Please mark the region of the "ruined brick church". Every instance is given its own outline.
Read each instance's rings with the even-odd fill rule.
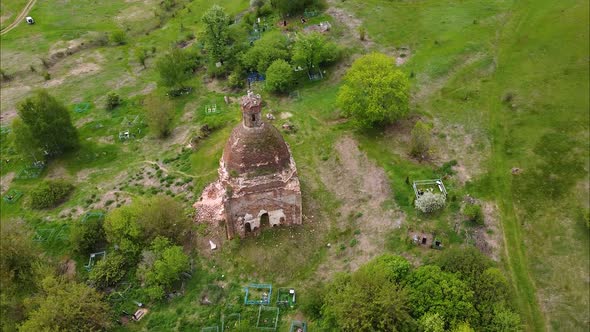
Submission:
[[[261,110],[262,101],[260,96],[249,92],[241,100],[242,123],[235,127],[225,147],[218,172],[219,179],[205,188],[199,201],[194,204],[197,222],[212,222],[225,225],[227,236],[230,239],[237,236],[241,238],[258,233],[263,227],[302,224],[301,192],[295,164],[289,147],[277,129],[272,125],[262,120]]]

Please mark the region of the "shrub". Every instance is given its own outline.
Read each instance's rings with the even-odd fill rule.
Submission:
[[[45,71],[43,74],[43,78],[47,81],[51,79],[51,74],[49,72]]]
[[[73,184],[60,180],[55,181],[45,181],[40,184],[30,192],[30,206],[35,209],[53,208],[65,201],[74,188]]]
[[[111,92],[107,94],[106,106],[104,107],[108,110],[112,110],[121,105],[122,101],[122,100],[118,94],[114,92]]]
[[[467,217],[469,221],[476,223],[474,224],[482,225],[484,222],[484,218],[481,206],[477,204],[467,204],[464,209],[463,214]]]
[[[110,36],[110,41],[116,45],[122,45],[126,44],[126,41],[127,37],[124,31],[120,30],[115,30],[117,31],[112,32]]]
[[[359,34],[359,39],[362,41],[364,41],[366,37],[366,30],[363,26],[359,26],[358,30]]]
[[[7,81],[11,79],[10,75],[6,73],[4,69],[0,68],[0,79],[3,81]]]
[[[285,60],[280,59],[275,61],[267,68],[266,86],[270,91],[275,92],[283,92],[287,91],[293,82],[293,71],[291,67]]]
[[[441,209],[445,206],[446,198],[444,194],[438,193],[425,192],[415,200],[415,205],[416,209],[417,209],[423,213],[431,213]]]
[[[104,232],[102,219],[98,218],[91,218],[83,223],[76,223],[73,227],[70,233],[70,241],[75,252],[85,255],[95,250],[98,244],[103,243],[106,237]]]
[[[97,288],[104,288],[115,285],[122,280],[126,273],[125,264],[126,264],[124,256],[120,254],[110,254],[98,262],[89,273],[89,279]]]
[[[411,132],[411,155],[422,159],[426,156],[430,148],[430,141],[431,133],[432,129],[430,125],[421,121],[417,121],[414,127]]]

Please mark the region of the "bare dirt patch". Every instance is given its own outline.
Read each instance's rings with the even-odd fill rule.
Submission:
[[[222,84],[220,80],[214,78],[204,77],[203,80],[206,86],[209,91],[215,92],[223,94],[226,94],[230,92],[230,89],[226,87]]]
[[[361,43],[363,47],[368,48],[372,47],[374,43],[370,40],[369,36],[365,33],[365,38],[362,42],[359,37],[359,27],[362,26],[362,21],[350,13],[343,9],[335,6],[335,0],[331,0],[327,2],[331,5],[326,11],[327,14],[331,16],[340,24],[346,27],[345,33],[347,37],[349,43]]]
[[[129,97],[131,97],[139,95],[147,95],[154,91],[157,87],[156,83],[154,82],[150,82],[141,90],[140,91],[129,94]]]
[[[482,203],[482,208],[484,215],[484,226],[477,228],[474,232],[475,245],[485,254],[494,260],[499,262],[502,243],[503,240],[500,225],[498,208],[495,203],[487,202]]]
[[[335,144],[337,157],[329,160],[319,170],[322,181],[326,186],[342,203],[339,209],[339,219],[335,224],[341,231],[350,228],[357,230],[355,237],[357,244],[343,252],[340,248],[333,247],[330,252],[329,259],[317,270],[321,278],[327,278],[337,271],[354,270],[364,263],[382,252],[386,236],[390,230],[400,227],[404,219],[404,215],[399,211],[386,207],[391,200],[391,192],[388,179],[384,171],[367,158],[365,154],[359,150],[357,143],[352,137],[344,137]]]
[[[484,172],[482,165],[485,159],[490,153],[490,144],[484,132],[475,129],[467,130],[463,125],[457,124],[444,124],[438,121],[434,121],[433,136],[431,154],[432,162],[439,166],[452,160],[456,160],[458,164],[452,168],[456,173],[455,177],[463,184],[468,181]]]
[[[0,181],[0,193],[3,194],[8,190],[16,174],[14,173],[16,172],[10,172],[2,177]]]

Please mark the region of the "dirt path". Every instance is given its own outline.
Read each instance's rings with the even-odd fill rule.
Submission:
[[[3,29],[0,33],[0,35],[4,35],[10,31],[17,26],[20,22],[24,20],[27,15],[34,5],[36,1],[37,0],[30,0],[22,11],[15,19],[12,23]]]
[[[342,204],[339,210],[339,217],[334,226],[343,231],[350,228],[355,234],[356,244],[352,247],[349,240],[345,240],[346,249],[341,249],[338,244],[333,244],[326,262],[320,266],[318,272],[321,278],[328,278],[336,271],[354,271],[361,265],[382,252],[387,235],[392,229],[399,228],[403,221],[403,214],[391,208],[389,202],[392,196],[388,180],[384,170],[374,164],[363,152],[359,150],[357,142],[351,137],[346,136],[334,144],[337,157],[328,161],[326,167],[320,168],[320,177],[328,189],[335,194]]]

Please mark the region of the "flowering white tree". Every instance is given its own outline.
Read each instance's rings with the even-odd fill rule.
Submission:
[[[445,194],[439,193],[425,192],[415,200],[415,208],[424,213],[431,213],[441,209],[445,206],[446,200]]]

